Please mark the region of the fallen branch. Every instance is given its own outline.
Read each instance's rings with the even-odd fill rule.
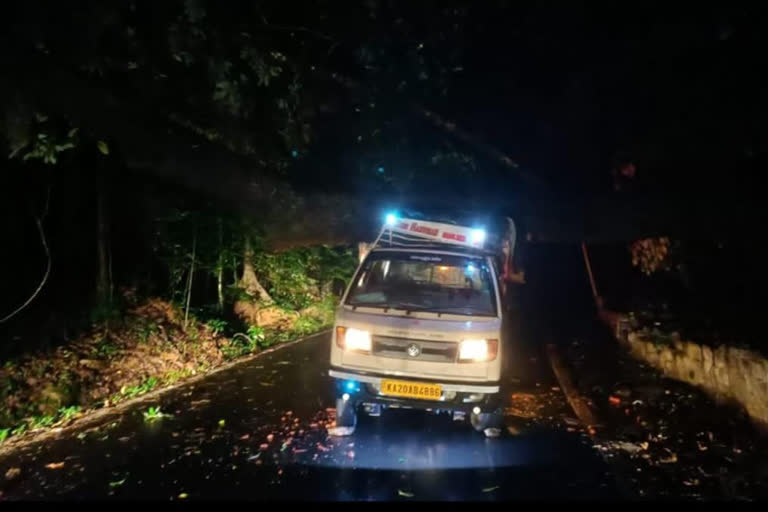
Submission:
[[[411,103],[410,108],[411,112],[428,121],[432,126],[461,141],[515,173],[523,180],[531,185],[543,188],[547,187],[546,183],[539,177],[520,168],[519,164],[498,148],[484,141],[480,138],[459,127],[456,123],[444,119],[436,113],[417,103]],[[329,77],[338,84],[349,90],[357,90],[363,86],[360,82],[342,74],[333,72],[325,72],[324,75]]]
[[[411,108],[416,113],[428,121],[435,127],[453,136],[494,160],[503,166],[514,171],[524,180],[530,184],[540,186],[544,186],[544,182],[539,178],[530,173],[523,171],[517,162],[513,161],[510,157],[500,150],[457,126],[454,122],[448,121],[444,119],[436,113],[425,108],[423,106],[414,104]]]
[[[579,419],[590,430],[599,425],[599,422],[585,400],[579,392],[573,382],[570,373],[554,345],[548,343],[547,348],[547,353],[554,373],[566,398]]]

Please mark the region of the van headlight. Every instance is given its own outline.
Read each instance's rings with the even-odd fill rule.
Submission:
[[[349,328],[338,326],[336,329],[336,342],[337,346],[347,351],[370,353],[372,345],[370,332],[364,330],[353,328]]]
[[[494,360],[497,356],[498,352],[498,340],[488,339],[465,339],[460,342],[459,349],[459,362],[465,363],[470,362],[485,362]]]

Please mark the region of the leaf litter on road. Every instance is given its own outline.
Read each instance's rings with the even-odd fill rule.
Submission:
[[[678,461],[677,454],[665,448],[665,451],[669,453],[669,456],[658,459],[659,464],[670,464],[677,463]]]
[[[126,482],[127,478],[127,477],[120,480],[114,481],[109,482],[109,487],[112,488],[116,488],[121,486]]]

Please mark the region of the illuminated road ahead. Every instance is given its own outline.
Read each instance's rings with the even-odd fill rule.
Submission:
[[[57,440],[38,443],[0,458],[0,472],[19,467],[19,476],[2,482],[2,499],[78,498],[185,499],[205,498],[321,500],[416,499],[476,500],[616,497],[615,484],[586,436],[567,431],[561,419],[569,413],[544,363],[533,353],[518,352],[506,393],[523,392],[548,401],[538,412],[544,421],[509,423],[515,428],[500,439],[487,440],[464,423],[411,411],[391,411],[378,418],[363,418],[354,436],[328,439],[324,427],[333,406],[330,379],[326,376],[328,334],[302,341],[172,391],[155,401],[136,404],[116,417],[106,419],[97,431],[69,430]],[[143,412],[156,403],[171,416],[145,422]]]

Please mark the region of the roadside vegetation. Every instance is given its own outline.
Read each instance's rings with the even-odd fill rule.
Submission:
[[[124,289],[109,310],[98,308],[90,328],[55,348],[28,353],[5,361],[0,370],[0,442],[31,432],[64,425],[92,410],[111,406],[210,370],[225,363],[327,328],[331,325],[338,296],[334,292],[334,279],[337,288],[342,285],[354,268],[354,256],[349,249],[330,249],[321,247],[253,256],[265,284],[266,297],[256,298],[238,284],[230,286],[222,303],[203,304],[190,307],[188,287],[185,295],[171,288],[165,297],[139,298],[135,289]],[[145,416],[148,422],[162,417],[160,410],[147,410]]]

